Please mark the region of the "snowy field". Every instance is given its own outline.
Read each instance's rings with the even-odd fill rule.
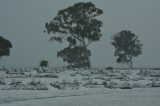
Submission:
[[[8,91],[2,92],[1,90],[1,102],[6,99],[7,100],[9,101],[10,98],[10,102],[1,104],[0,106],[160,106],[160,89],[154,88],[155,89],[149,88],[141,88],[129,90],[115,89],[99,89],[95,88],[91,90],[87,90],[69,91],[68,90],[62,91]]]
[[[0,69],[0,106],[160,106],[160,70],[146,69],[127,70],[113,69],[108,70],[104,68],[87,69],[78,69],[70,70],[62,68],[58,69],[55,68],[49,69],[45,72],[42,72],[42,70],[36,68],[22,69],[5,69]]]

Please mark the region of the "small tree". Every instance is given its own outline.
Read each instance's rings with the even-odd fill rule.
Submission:
[[[10,54],[10,48],[12,48],[12,45],[10,41],[0,36],[0,58],[3,56],[9,56]]]
[[[81,46],[85,49],[84,54],[85,52],[85,57],[87,61],[87,66],[90,67],[91,65],[88,53],[87,52],[88,49],[87,48],[91,43],[95,41],[99,41],[100,37],[102,36],[101,31],[102,23],[100,20],[96,19],[96,17],[104,13],[103,12],[101,9],[96,8],[94,4],[90,2],[79,2],[81,3],[77,3],[65,9],[60,10],[57,14],[57,16],[53,18],[53,20],[48,23],[46,23],[46,31],[48,34],[52,33],[55,35],[51,37],[50,41],[57,41],[62,42],[62,40],[65,40],[69,42],[69,46],[75,45],[77,46]]]
[[[62,60],[70,64],[69,66],[74,67],[80,68],[81,67],[86,67],[87,61],[85,57],[85,51],[84,53],[85,49],[82,47],[78,47],[76,46],[72,48],[70,47],[68,47],[62,50],[57,53],[57,57],[61,57],[64,59]],[[90,50],[87,50],[87,55],[90,56],[91,55]]]
[[[46,60],[42,60],[39,64],[39,65],[43,70],[44,72],[45,70],[45,68],[48,67],[48,61]]]
[[[139,39],[138,41],[138,36],[137,36],[133,33],[130,31],[124,30],[118,33],[113,36],[112,35],[112,40],[111,44],[113,45],[115,49],[115,54],[113,55],[118,56],[117,61],[119,63],[125,63],[129,65],[131,69],[133,64],[132,65],[132,61],[133,57],[137,57],[138,55],[142,54],[142,44],[141,44]]]

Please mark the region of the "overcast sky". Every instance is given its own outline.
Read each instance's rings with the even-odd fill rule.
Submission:
[[[110,44],[112,35],[120,31],[125,29],[130,30],[137,35],[144,46],[142,50],[143,54],[138,57],[133,59],[133,66],[143,67],[141,66],[149,67],[160,66],[160,11],[160,0],[0,0],[0,35],[11,41],[13,45],[13,48],[9,57],[2,57],[0,61],[0,65],[21,67],[24,66],[34,66],[38,65],[40,60],[44,59],[49,61],[50,65],[59,66],[65,65],[62,59],[56,57],[56,53],[60,50],[67,46],[67,45],[56,43],[49,43],[49,36],[42,31],[45,30],[45,23],[50,21],[57,14],[58,10],[66,8],[70,6],[79,1],[92,1],[96,6],[104,11],[104,13],[101,18],[103,22],[102,32],[103,34],[100,41],[95,43],[91,44],[90,48],[92,52],[91,62],[93,66],[112,66],[116,67],[123,66],[116,63],[116,59],[114,56],[114,48]]]

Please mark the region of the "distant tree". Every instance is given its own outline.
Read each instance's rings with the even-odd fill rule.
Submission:
[[[46,60],[42,60],[39,65],[39,66],[43,68],[44,67],[48,67],[48,61]]]
[[[69,67],[75,68],[86,67],[87,61],[86,57],[85,56],[85,51],[84,53],[85,49],[86,48],[80,47],[74,46],[76,47],[71,48],[73,47],[68,47],[62,50],[57,53],[57,57],[62,57],[65,62],[69,63]],[[87,50],[87,55],[90,56],[91,56],[90,50]]]
[[[118,33],[113,36],[112,35],[112,40],[111,44],[113,45],[115,49],[115,54],[113,55],[118,56],[117,61],[119,63],[125,63],[129,65],[131,69],[133,65],[132,62],[133,57],[137,57],[138,55],[142,54],[142,45],[140,41],[139,39],[138,41],[138,36],[137,36],[133,33],[132,32],[127,30],[124,30]]]
[[[9,56],[10,54],[10,48],[12,48],[12,45],[10,41],[0,36],[0,58],[3,56]]]
[[[57,14],[57,16],[52,19],[49,23],[46,23],[46,31],[48,34],[52,33],[55,35],[50,38],[50,41],[58,41],[62,43],[63,40],[66,40],[69,44],[69,46],[74,46],[72,45],[80,46],[84,48],[84,51],[85,57],[87,61],[87,67],[90,67],[91,65],[88,53],[87,52],[88,49],[87,48],[91,43],[95,41],[99,41],[100,37],[102,36],[101,31],[102,23],[100,20],[96,19],[96,17],[104,13],[103,12],[101,9],[96,8],[94,4],[90,2],[79,2],[65,9],[60,10]]]

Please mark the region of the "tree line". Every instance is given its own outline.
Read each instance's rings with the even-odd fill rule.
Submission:
[[[68,63],[68,66],[72,68],[75,67],[79,68],[80,67],[90,68],[91,67],[91,63],[90,59],[91,55],[91,51],[87,47],[94,42],[99,41],[102,36],[101,30],[103,23],[98,17],[99,16],[103,14],[103,10],[102,10],[98,8],[91,2],[78,2],[80,3],[76,3],[72,6],[70,6],[64,9],[59,10],[57,14],[50,22],[46,22],[45,27],[47,34],[51,36],[49,41],[56,41],[60,43],[67,41],[67,47],[57,52],[57,57],[59,57],[63,59],[63,61]],[[133,57],[136,57],[142,54],[142,45],[136,34],[128,30],[122,30],[111,37],[111,46],[112,44],[115,49],[115,53],[114,54],[117,58],[117,63],[127,64],[131,69],[133,65],[132,59],[133,61]],[[10,51],[9,51],[11,47],[12,49],[12,44],[7,40],[2,37],[0,37],[0,57],[7,55],[9,55]],[[49,64],[44,61],[43,60],[42,65],[47,64]]]
[[[56,16],[51,21],[46,23],[45,28],[46,26],[46,32],[53,35],[54,36],[50,37],[50,41],[57,41],[61,43],[65,40],[68,42],[68,46],[57,53],[57,56],[63,58],[63,61],[65,61],[72,67],[86,67],[91,68],[91,63],[90,61],[91,51],[87,49],[89,45],[94,42],[99,41],[102,35],[101,30],[102,25],[102,21],[97,18],[99,16],[103,14],[103,10],[96,8],[96,6],[91,2],[78,2],[80,3],[75,3],[74,5],[64,9],[59,10]],[[142,54],[142,45],[137,35],[136,35],[132,32],[128,30],[124,30],[112,36],[112,40],[111,45],[113,45],[115,49],[115,53],[114,54],[117,58],[117,62],[119,63],[123,63],[128,64],[131,69],[133,64],[132,61],[133,57],[137,57],[138,55]]]

